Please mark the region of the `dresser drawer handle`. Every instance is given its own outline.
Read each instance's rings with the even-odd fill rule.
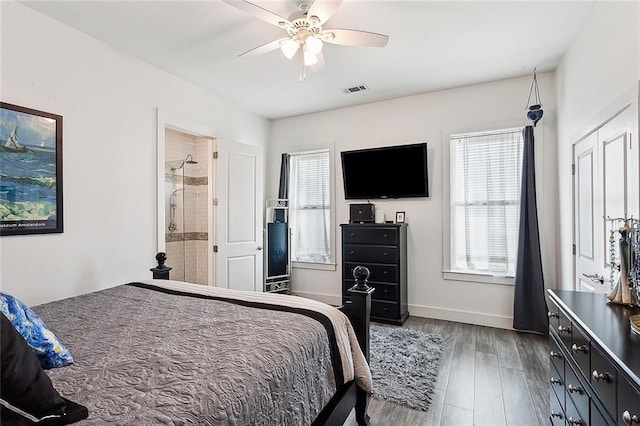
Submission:
[[[383,238],[388,238],[388,234],[386,232],[383,236]]]
[[[567,326],[567,327],[562,326],[558,326],[558,331],[559,333],[563,333],[570,334],[571,332],[571,328]]]
[[[383,274],[387,275],[389,273],[386,269],[385,271],[384,269]]]
[[[581,419],[577,418],[578,419],[573,419],[573,417],[569,417],[567,420],[567,423],[570,425],[582,425],[583,423]]]
[[[631,413],[627,410],[623,412],[622,416],[623,420],[626,425],[632,425],[633,423],[640,424],[640,418],[636,415],[631,415]]]
[[[550,352],[550,356],[551,358],[555,358],[562,359],[562,354],[557,352],[551,351]]]
[[[559,314],[555,312],[548,312],[548,314],[547,314],[549,318],[559,318]]]
[[[569,384],[567,388],[568,392],[573,393],[583,394],[583,390],[582,388],[578,386],[574,386],[571,384]]]
[[[385,252],[384,251],[383,256],[388,256],[388,254],[389,253]]]
[[[552,418],[556,417],[560,419],[562,419],[563,416],[561,412],[556,412],[552,410],[550,414],[551,419]]]
[[[608,372],[600,373],[596,370],[593,370],[592,375],[593,379],[597,382],[600,381],[611,382],[611,376]]]
[[[577,344],[573,344],[572,347],[572,351],[575,353],[582,352],[586,354],[588,353],[588,348],[586,345],[582,345],[578,346]]]
[[[351,250],[350,253],[352,255],[356,253],[354,250]]]
[[[351,232],[350,237],[354,237],[357,235],[353,233],[352,234]]]
[[[551,377],[550,379],[550,383],[553,385],[562,385],[562,381],[559,379],[554,378],[556,377]]]

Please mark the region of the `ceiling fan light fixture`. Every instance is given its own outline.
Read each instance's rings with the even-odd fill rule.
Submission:
[[[318,63],[318,59],[316,55],[304,49],[304,65],[306,66],[310,66],[314,65]]]
[[[296,53],[299,47],[299,42],[293,39],[288,39],[280,42],[280,46],[283,53],[288,59],[292,59],[293,57]]]
[[[309,36],[305,41],[305,52],[308,52],[314,55],[318,55],[322,50],[323,46],[323,42],[320,39],[313,36]]]

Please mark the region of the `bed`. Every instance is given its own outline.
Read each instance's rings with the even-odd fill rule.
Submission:
[[[244,292],[166,280],[149,280],[125,285],[33,307],[34,311],[69,349],[75,361],[71,366],[46,370],[55,387],[62,396],[88,408],[89,417],[76,424],[119,424],[276,425],[341,424],[355,405],[359,424],[367,423],[366,407],[371,387],[371,377],[367,362],[368,344],[368,319],[355,316],[352,323],[343,312],[326,304],[294,296]]]

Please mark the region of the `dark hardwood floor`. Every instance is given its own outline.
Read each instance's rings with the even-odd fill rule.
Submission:
[[[539,425],[548,424],[549,371],[548,342],[547,337],[513,331],[417,317],[410,317],[403,327],[433,334],[438,334],[446,338],[446,346],[431,405],[427,412],[410,409],[393,403],[372,399],[368,410],[371,426],[408,425],[518,425]],[[344,426],[357,425],[353,411]]]

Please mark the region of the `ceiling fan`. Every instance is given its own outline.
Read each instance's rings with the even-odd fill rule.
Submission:
[[[298,53],[300,58],[300,82],[306,78],[305,67],[318,64],[320,68],[324,68],[324,58],[322,52],[324,42],[340,45],[367,47],[385,47],[389,39],[387,35],[364,31],[349,29],[324,29],[323,25],[328,21],[340,5],[343,0],[314,0],[311,5],[305,2],[299,3],[299,11],[286,18],[280,16],[260,6],[245,0],[223,0],[227,3],[254,16],[259,19],[284,29],[287,33],[287,37],[274,40],[259,46],[241,54],[240,56],[253,56],[269,52],[280,48],[282,53],[290,60]]]

